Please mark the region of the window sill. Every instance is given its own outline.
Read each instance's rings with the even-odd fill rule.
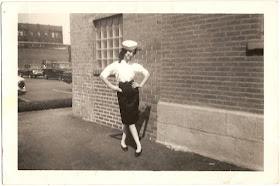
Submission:
[[[247,43],[247,50],[251,50],[262,49],[264,48],[264,40],[262,39],[260,40],[252,40]]]
[[[247,45],[246,54],[248,56],[263,56],[264,44],[264,40],[262,39],[257,39],[259,40],[254,40],[248,41]]]

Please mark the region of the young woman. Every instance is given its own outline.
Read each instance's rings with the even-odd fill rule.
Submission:
[[[114,62],[106,67],[100,75],[100,77],[109,87],[117,92],[118,101],[123,125],[123,133],[121,143],[121,148],[125,151],[129,150],[125,142],[127,136],[129,131],[130,131],[137,146],[135,153],[136,158],[141,155],[142,149],[137,130],[135,124],[139,118],[138,114],[139,98],[139,92],[138,88],[143,87],[150,75],[148,71],[141,65],[131,61],[133,56],[137,53],[137,43],[131,40],[127,40],[122,43],[123,47],[119,55],[119,60]],[[115,75],[116,79],[119,83],[119,86],[115,86],[107,80],[107,77],[111,75]],[[135,73],[142,73],[144,76],[144,78],[140,84],[134,81]]]

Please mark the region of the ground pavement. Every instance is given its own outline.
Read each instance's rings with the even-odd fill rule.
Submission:
[[[141,140],[143,152],[139,158],[134,156],[135,149],[129,145],[129,150],[125,153],[120,147],[120,142],[122,131],[91,122],[82,120],[73,116],[71,108],[63,108],[61,109],[56,109],[26,112],[20,112],[18,115],[18,166],[19,170],[131,170],[186,171],[230,171],[247,170],[242,168],[229,164],[191,153],[172,150],[163,145],[150,140],[146,136]]]

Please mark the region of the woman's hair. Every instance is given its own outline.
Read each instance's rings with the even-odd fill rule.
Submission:
[[[124,57],[128,50],[123,48],[122,48],[121,52],[119,54],[119,64],[124,58]],[[137,52],[137,48],[136,48],[133,53],[134,56]]]

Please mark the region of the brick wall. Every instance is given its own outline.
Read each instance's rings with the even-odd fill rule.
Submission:
[[[246,56],[246,50],[247,42],[253,39],[261,39],[261,28],[262,15],[213,15],[209,14],[205,15],[201,14],[197,15],[185,14],[163,14],[162,29],[162,67],[162,73],[161,100],[163,101],[175,103],[206,106],[230,110],[234,110],[258,113],[263,113],[264,98],[263,85],[264,66],[263,61],[263,56]]]
[[[93,25],[88,21],[91,14],[70,14],[70,18],[71,22],[70,26],[71,34],[71,48],[72,70],[72,106],[74,115],[82,118],[88,120],[94,120],[94,112],[93,108],[94,104],[94,87],[92,75],[93,69],[94,68],[93,57],[94,50],[93,45]]]
[[[263,56],[246,56],[246,47],[249,40],[260,38],[261,15],[215,15],[165,14],[123,14],[123,26],[124,40],[129,39],[136,40],[143,49],[134,57],[136,61],[144,66],[151,74],[150,79],[140,91],[140,110],[149,110],[149,121],[145,134],[155,140],[157,128],[157,104],[159,100],[166,102],[210,107],[258,113],[263,113]],[[97,71],[98,67],[95,54],[95,31],[93,20],[108,16],[111,14],[71,14],[71,54],[73,66],[73,109],[74,115],[100,124],[116,128],[121,128],[121,123],[116,93],[110,89],[99,79]],[[109,77],[110,82],[116,83],[114,77]],[[139,76],[135,80],[140,82],[143,77]]]
[[[95,36],[93,20],[99,17],[98,15],[90,14],[70,14],[71,26],[70,24],[71,32],[71,54],[73,69],[73,100],[72,102],[73,112],[75,116],[104,125],[105,125],[117,128],[121,128],[121,125],[118,107],[115,94],[113,91],[106,87],[104,83],[96,76],[94,76],[94,71],[98,70],[98,65],[95,56],[95,46],[94,44]],[[111,79],[112,81],[115,79]]]
[[[124,22],[124,39],[131,39],[137,41],[142,48],[142,50],[135,55],[136,60],[146,68],[151,74],[150,78],[144,86],[140,91],[140,106],[143,110],[149,108],[150,108],[149,117],[149,122],[146,129],[146,134],[152,138],[156,138],[157,105],[160,95],[161,54],[162,31],[161,28],[162,14],[125,14],[123,22]],[[141,82],[142,77],[138,77],[140,78],[136,78],[136,81]]]
[[[66,49],[61,50],[61,49],[41,48],[18,48],[18,67],[21,68],[25,66],[23,65],[30,64],[36,64],[41,65],[42,60],[50,60],[65,61],[69,61],[69,53],[70,47],[68,50],[68,47],[62,47]]]

